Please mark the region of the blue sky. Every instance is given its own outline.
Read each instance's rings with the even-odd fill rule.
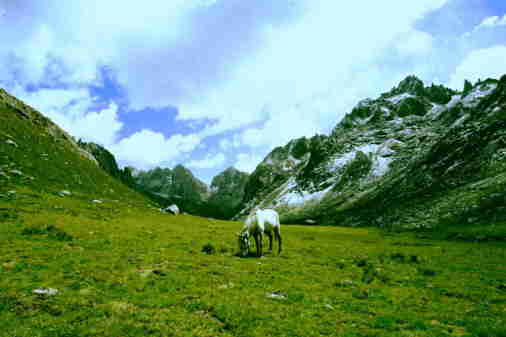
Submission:
[[[351,2],[328,0],[170,0],[147,0],[140,2],[89,0],[59,1],[0,0],[0,85],[39,110],[76,137],[100,143],[114,153],[120,164],[145,169],[183,164],[206,182],[230,165],[249,172],[275,147],[286,144],[290,139],[328,133],[359,100],[387,91],[409,74],[415,74],[427,83],[435,82],[460,89],[464,80],[499,76],[506,73],[506,2],[499,0],[395,0],[383,1],[355,0]]]

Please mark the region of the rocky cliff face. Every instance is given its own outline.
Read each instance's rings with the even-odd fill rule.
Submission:
[[[213,178],[212,183],[210,187],[198,179],[187,169],[180,164],[173,169],[163,168],[156,168],[147,172],[139,171],[135,172],[134,179],[138,187],[142,190],[158,197],[158,201],[164,204],[176,203],[183,211],[193,214],[223,219],[229,219],[238,211],[238,207],[244,195],[244,187],[248,178],[248,174],[239,171],[233,168],[228,169]]]
[[[230,219],[239,211],[239,207],[245,193],[245,187],[249,177],[249,175],[234,168],[230,167],[213,178],[210,188],[210,196],[208,200],[209,206],[215,210],[214,217],[222,219]]]
[[[474,214],[488,214],[485,221],[501,221],[505,202],[504,175],[506,143],[504,124],[505,120],[506,76],[499,81],[491,79],[477,83],[461,93],[439,86],[426,87],[417,77],[410,76],[390,91],[375,99],[363,100],[336,126],[330,135],[296,140],[271,152],[253,173],[247,184],[241,212],[235,217],[244,216],[253,206],[273,207],[280,211],[285,222],[302,222],[311,219],[323,224],[397,226],[412,227],[432,227],[439,224],[474,221]]]
[[[146,192],[158,197],[158,201],[165,205],[174,203],[178,205],[183,212],[199,215],[207,215],[206,206],[206,201],[209,195],[209,191],[207,185],[195,177],[192,172],[181,165],[177,165],[174,169],[163,168],[157,168],[147,171],[138,171],[134,177],[137,187]]]
[[[113,177],[121,181],[128,186],[135,187],[135,181],[132,175],[131,169],[127,167],[123,169],[120,169],[113,154],[103,147],[95,143],[89,142],[84,142],[80,140],[77,143],[80,148],[89,153],[95,158],[101,168]]]

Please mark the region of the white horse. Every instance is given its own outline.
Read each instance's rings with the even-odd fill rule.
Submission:
[[[248,255],[250,247],[250,236],[254,236],[257,252],[257,257],[262,257],[262,246],[263,234],[266,234],[269,238],[269,250],[272,251],[272,247],[273,233],[278,242],[278,254],[280,254],[282,249],[282,240],[280,232],[279,214],[275,211],[270,209],[263,210],[259,209],[254,211],[246,218],[245,223],[240,233],[238,233],[238,238],[240,253],[244,256]]]

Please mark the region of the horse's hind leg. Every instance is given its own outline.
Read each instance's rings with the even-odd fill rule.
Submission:
[[[272,251],[273,247],[273,237],[271,232],[266,232],[265,234],[268,236],[269,240],[269,251]]]
[[[274,230],[275,236],[278,242],[278,254],[280,254],[282,250],[282,238],[281,236],[279,227],[275,227]]]

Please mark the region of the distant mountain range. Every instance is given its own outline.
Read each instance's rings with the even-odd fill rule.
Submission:
[[[176,203],[185,213],[227,219],[244,217],[255,207],[276,208],[282,216],[282,222],[356,226],[371,225],[382,227],[423,229],[452,224],[489,224],[506,221],[506,75],[499,80],[489,79],[472,84],[466,80],[462,93],[437,85],[426,86],[417,77],[409,76],[388,92],[375,99],[366,99],[358,103],[329,134],[296,139],[268,154],[251,175],[229,168],[215,177],[209,187],[180,164],[172,169],[158,168],[147,171],[139,171],[133,168],[119,168],[113,155],[100,145],[75,140],[44,116],[2,90],[0,96],[0,182],[7,184],[26,184],[54,190],[69,189],[115,195],[117,190],[137,190],[130,195],[144,195],[162,205]]]

